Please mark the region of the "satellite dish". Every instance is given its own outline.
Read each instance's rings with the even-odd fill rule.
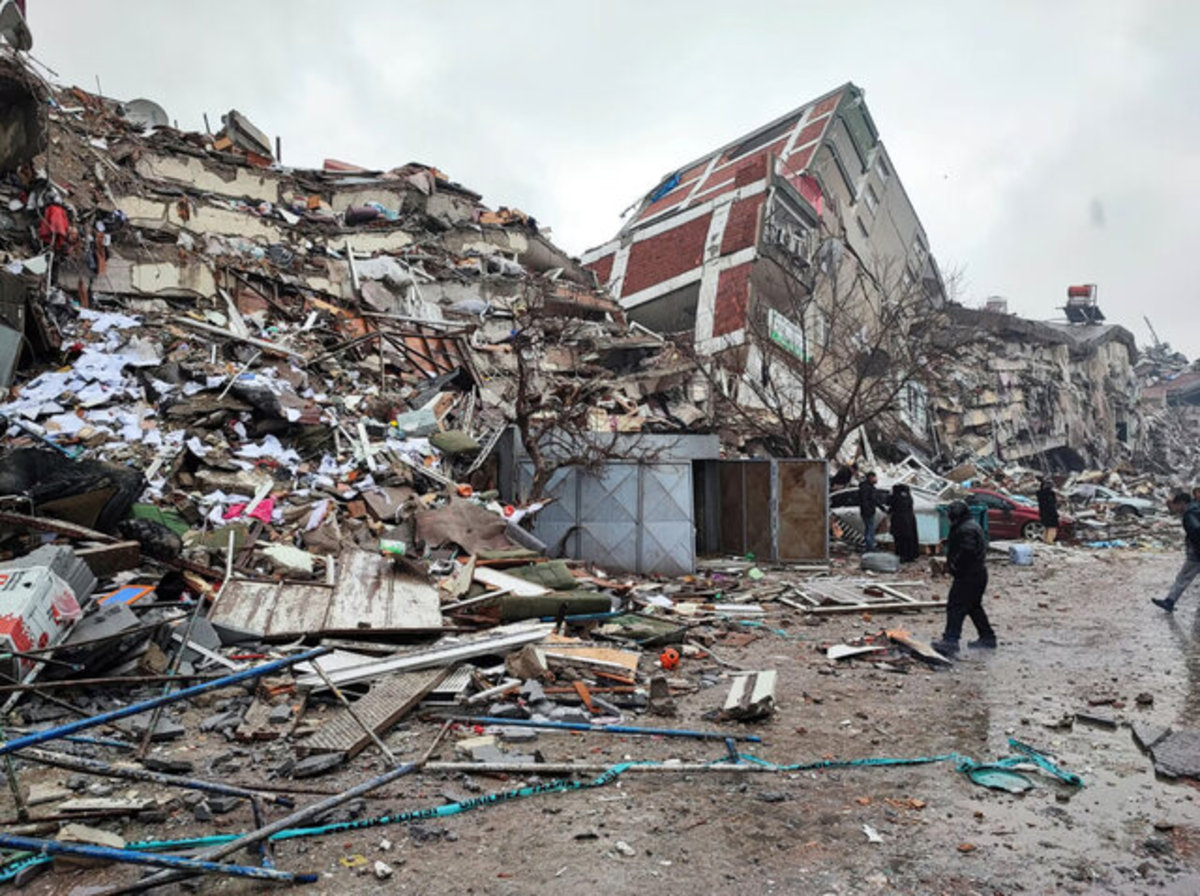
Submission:
[[[170,121],[168,115],[160,105],[148,99],[140,98],[123,103],[123,116],[129,123],[146,129],[169,125]]]

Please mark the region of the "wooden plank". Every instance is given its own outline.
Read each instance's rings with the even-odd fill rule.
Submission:
[[[381,737],[430,692],[446,675],[446,668],[392,675],[375,684],[368,693],[353,703],[355,712],[369,728]],[[320,753],[343,752],[350,758],[362,751],[371,741],[366,733],[345,708],[341,708],[310,737],[298,744],[303,753]]]
[[[914,652],[921,658],[932,662],[949,665],[951,661],[942,655],[929,644],[914,637],[907,630],[901,629],[886,630],[887,636],[894,642],[899,644]]]

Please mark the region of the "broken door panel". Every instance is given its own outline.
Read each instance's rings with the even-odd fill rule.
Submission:
[[[777,552],[774,559],[787,562],[816,560],[825,561],[828,557],[829,528],[828,523],[828,479],[826,462],[807,460],[778,460],[776,464],[778,489]]]

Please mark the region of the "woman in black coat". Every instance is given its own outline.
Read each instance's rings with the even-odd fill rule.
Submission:
[[[903,484],[894,484],[889,501],[891,515],[890,528],[893,536],[895,551],[902,562],[909,562],[917,559],[920,553],[913,499],[909,487]]]
[[[1050,479],[1045,479],[1036,493],[1039,511],[1039,518],[1044,530],[1043,538],[1045,543],[1053,544],[1056,538],[1059,519],[1057,504],[1057,498],[1053,483]]]

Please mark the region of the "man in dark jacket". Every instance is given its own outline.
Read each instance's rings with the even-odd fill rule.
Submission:
[[[1200,573],[1200,500],[1190,499],[1186,492],[1179,491],[1175,494],[1168,503],[1169,510],[1182,518],[1186,544],[1186,555],[1184,563],[1165,598],[1153,598],[1152,603],[1168,612],[1173,612],[1177,601],[1192,582]]]
[[[947,510],[951,527],[947,543],[947,564],[954,579],[947,600],[947,617],[945,630],[941,639],[932,643],[933,648],[948,657],[957,654],[964,620],[969,616],[979,635],[978,640],[969,642],[968,647],[995,648],[997,644],[995,633],[982,606],[982,600],[988,581],[986,562],[987,540],[979,524],[971,517],[967,505],[961,501],[953,501]]]
[[[876,547],[875,535],[876,521],[876,509],[885,507],[878,494],[876,487],[877,477],[874,472],[868,472],[859,485],[859,506],[864,530],[865,552],[869,553],[875,551]]]
[[[1039,508],[1039,520],[1043,528],[1043,539],[1046,544],[1051,544],[1055,542],[1059,525],[1059,517],[1057,503],[1057,498],[1052,480],[1047,478],[1042,483],[1036,494]]]

